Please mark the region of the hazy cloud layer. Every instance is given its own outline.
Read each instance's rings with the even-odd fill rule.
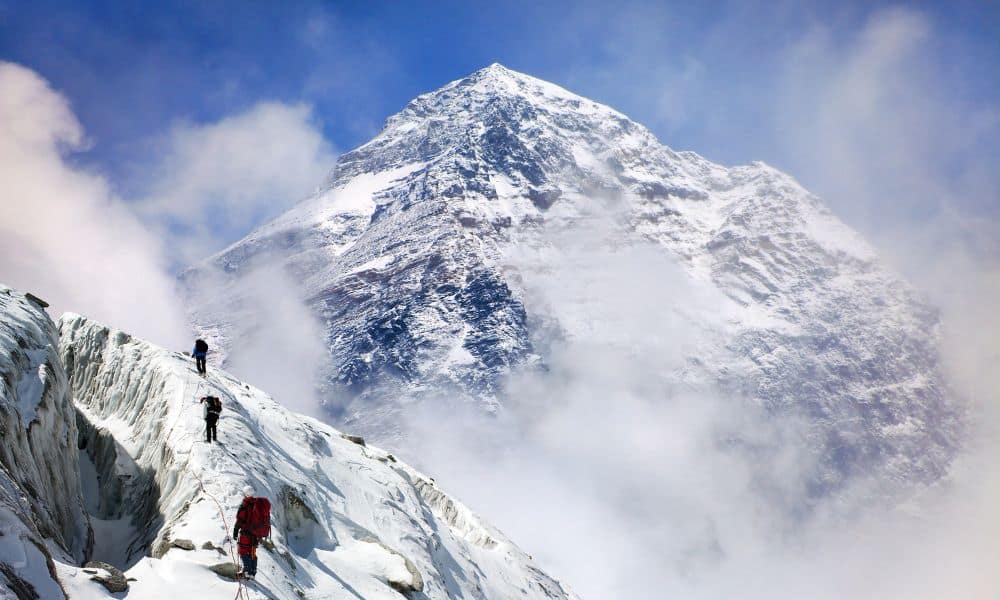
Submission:
[[[335,163],[334,152],[324,138],[308,106],[261,102],[244,112],[207,124],[178,123],[160,143],[161,151],[153,168],[146,196],[136,206],[147,221],[160,229],[161,235],[170,241],[172,251],[184,264],[200,260],[250,231],[254,227],[306,197],[321,184]]]
[[[606,321],[552,345],[551,371],[516,382],[508,409],[494,420],[432,412],[416,421],[417,457],[443,484],[487,516],[586,597],[664,598],[988,598],[1000,585],[998,574],[1000,479],[995,475],[1000,408],[996,300],[1000,292],[1000,181],[993,165],[998,154],[997,109],[971,99],[948,65],[947,43],[924,13],[904,8],[876,11],[848,36],[821,24],[780,37],[768,69],[723,81],[716,69],[722,48],[731,53],[749,38],[737,35],[738,8],[705,31],[704,43],[681,54],[663,52],[674,21],[648,5],[636,5],[607,20],[606,26],[622,33],[603,40],[607,63],[580,66],[575,77],[639,96],[658,107],[662,127],[678,131],[695,126],[745,148],[757,141],[763,155],[801,179],[843,218],[859,230],[942,311],[943,360],[953,391],[972,404],[970,438],[950,478],[904,506],[888,509],[872,506],[858,517],[836,509],[869,502],[863,489],[852,490],[806,522],[793,519],[785,509],[802,500],[798,474],[810,468],[797,423],[768,421],[748,405],[705,386],[664,387],[656,372],[685,373],[676,350],[701,338],[696,324],[708,315],[686,315],[677,298],[692,296],[691,286],[643,249],[601,249],[600,236],[588,242],[565,245],[561,256],[553,256],[535,298],[572,317],[574,295]],[[716,443],[730,433],[767,443],[779,440],[784,451],[764,460],[724,450]],[[732,123],[750,111],[760,115],[756,123]],[[703,290],[699,305],[722,307]],[[783,26],[782,9],[774,8],[775,27]],[[648,58],[658,54],[672,57],[663,65]],[[615,339],[620,331],[633,342],[630,347]],[[761,494],[762,479],[773,493]]]
[[[699,284],[655,246],[621,246],[611,219],[596,227],[589,225],[551,234],[551,246],[535,253],[521,249],[510,257],[523,276],[529,313],[559,320],[559,334],[550,341],[546,372],[521,374],[509,383],[505,409],[493,418],[429,407],[410,424],[415,430],[413,455],[448,489],[483,513],[549,569],[588,598],[697,597],[725,566],[744,562],[781,541],[792,522],[784,507],[803,506],[809,458],[795,422],[769,420],[754,406],[722,394],[700,378],[685,359],[708,342],[706,335],[739,309],[710,284]],[[766,452],[748,453],[748,447],[769,448]],[[726,440],[743,440],[736,450]]]
[[[325,343],[325,332],[322,325],[303,300],[303,293],[296,279],[284,270],[282,256],[270,256],[251,264],[242,264],[238,278],[214,266],[204,266],[186,280],[189,291],[186,299],[209,321],[203,333],[210,345],[227,346],[225,355],[217,348],[211,355],[211,364],[224,364],[226,370],[264,391],[290,409],[319,418],[326,417],[317,391],[321,369],[330,359]],[[216,335],[218,323],[236,323],[235,330],[245,333],[225,344]]]
[[[407,422],[413,442],[406,456],[428,470],[441,486],[486,516],[556,576],[564,579],[586,598],[749,598],[886,599],[987,598],[1000,581],[991,565],[1000,554],[1000,542],[993,533],[1000,522],[993,507],[1000,498],[1000,481],[992,465],[999,452],[995,428],[1000,382],[987,370],[998,343],[978,334],[976,348],[946,346],[948,357],[966,369],[952,372],[956,387],[972,386],[993,409],[979,408],[969,445],[950,478],[900,507],[884,507],[862,481],[811,509],[806,486],[814,461],[804,423],[763,413],[754,404],[721,392],[689,366],[686,356],[706,357],[707,336],[742,310],[709,284],[698,284],[654,246],[621,246],[611,229],[583,227],[550,235],[551,247],[535,253],[521,249],[513,258],[524,278],[528,313],[559,320],[559,334],[549,340],[546,372],[521,374],[509,383],[505,407],[494,417],[445,401],[425,405]],[[956,334],[965,340],[971,326],[996,322],[974,311],[966,322],[952,322]]]
[[[1000,176],[992,166],[1000,150],[1000,106],[972,102],[960,81],[956,82],[945,38],[937,34],[928,18],[918,11],[898,8],[875,13],[847,43],[823,26],[814,27],[789,47],[782,58],[774,123],[794,174],[813,185],[841,215],[865,233],[878,236],[885,228],[908,229],[947,217],[947,211],[977,215],[985,213],[998,217],[996,201],[1000,200]]]
[[[204,258],[306,196],[321,183],[335,160],[308,106],[263,102],[244,112],[207,124],[180,123],[159,139],[160,157],[144,169],[145,197],[129,200],[116,196],[107,178],[74,165],[71,154],[88,150],[84,127],[78,122],[67,100],[33,71],[10,63],[0,63],[0,178],[4,183],[0,207],[0,281],[35,293],[53,303],[50,313],[57,317],[64,311],[79,312],[171,348],[188,350],[192,334],[174,276],[176,268]],[[241,372],[301,373],[323,338],[296,294],[294,282],[272,271],[269,284],[252,286],[246,299],[268,314],[280,306],[282,318],[259,324],[237,357]],[[254,383],[275,385],[292,398],[307,398],[305,388],[269,378]],[[302,410],[307,402],[293,404]]]
[[[647,124],[671,147],[694,150],[712,160],[728,163],[764,160],[796,176],[850,224],[876,239],[887,228],[907,228],[950,213],[1000,219],[1000,176],[993,164],[1000,151],[1000,108],[995,71],[974,41],[956,34],[927,11],[904,6],[867,8],[844,4],[810,8],[801,4],[728,2],[710,17],[681,7],[645,2],[629,2],[612,8],[596,3],[569,15],[572,25],[555,31],[554,43],[566,49],[592,43],[597,53],[567,66],[569,88],[609,103]]]
[[[82,313],[176,349],[185,347],[189,333],[177,298],[174,281],[165,270],[167,258],[159,239],[150,234],[121,199],[115,196],[105,178],[72,165],[70,154],[86,149],[85,133],[66,100],[34,72],[12,63],[0,63],[0,226],[0,277],[5,283],[35,293],[52,303],[50,314],[57,318],[65,310]]]
[[[248,110],[209,124],[179,123],[161,141],[162,153],[152,170],[147,195],[134,205],[145,220],[170,246],[175,266],[196,265],[314,192],[326,179],[335,164],[335,156],[309,106],[262,102]],[[295,410],[316,416],[321,408],[316,392],[317,376],[321,362],[328,357],[324,346],[325,332],[307,307],[297,279],[280,269],[280,256],[269,256],[261,264],[243,265],[250,272],[234,290],[227,275],[207,266],[185,302],[223,303],[229,310],[217,314],[223,320],[245,319],[238,329],[249,332],[245,339],[232,340],[223,366]],[[219,364],[219,354],[210,361]]]

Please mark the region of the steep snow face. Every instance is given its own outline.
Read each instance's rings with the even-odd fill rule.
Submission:
[[[76,315],[65,315],[60,322],[60,349],[87,438],[88,452],[103,492],[92,492],[96,506],[114,499],[130,508],[104,517],[131,516],[131,521],[116,528],[122,545],[140,552],[124,552],[133,595],[143,598],[192,597],[234,597],[238,584],[219,577],[208,568],[232,561],[229,533],[246,484],[272,501],[273,548],[260,550],[257,582],[250,585],[249,598],[400,598],[400,593],[411,598],[573,598],[577,597],[535,567],[532,560],[495,529],[437,488],[433,481],[382,450],[349,439],[319,421],[290,413],[267,395],[213,368],[205,379],[197,375],[190,359]],[[218,427],[218,443],[205,443],[201,396],[221,397],[224,408]],[[66,585],[82,597],[102,597],[96,585],[64,566]]]
[[[599,315],[551,304],[530,305],[522,281],[527,267],[514,257],[534,248],[543,254],[567,251],[552,239],[601,217],[611,224],[596,243],[610,247],[651,242],[680,264],[692,281],[713,286],[733,302],[726,319],[704,324],[706,339],[689,357],[705,381],[718,382],[733,395],[777,411],[797,413],[810,421],[823,466],[818,491],[835,487],[855,473],[886,469],[892,479],[932,480],[941,475],[954,451],[962,413],[948,398],[937,364],[937,317],[906,284],[880,265],[871,247],[790,177],[762,163],[730,168],[661,145],[650,132],[618,112],[540,80],[494,65],[409,102],[372,141],[341,157],[324,190],[186,274],[196,325],[225,351],[269,316],[248,308],[247,276],[257,263],[277,259],[302,287],[302,295],[325,326],[330,359],[323,379],[328,397],[349,398],[342,419],[384,439],[393,439],[399,414],[413,397],[431,392],[477,398],[489,409],[502,402],[502,378],[513,369],[543,363],[546,336],[582,337]]]
[[[73,563],[85,559],[92,543],[90,528],[81,497],[76,455],[76,420],[65,372],[59,357],[55,326],[43,309],[13,289],[0,285],[0,464],[3,470],[0,474],[0,596],[25,590],[27,585],[43,598],[60,598],[64,596],[53,574],[53,559]]]

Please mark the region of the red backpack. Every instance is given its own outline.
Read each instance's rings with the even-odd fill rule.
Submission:
[[[271,505],[268,499],[263,497],[251,498],[244,501],[249,503],[248,509],[247,521],[244,528],[253,535],[259,538],[264,538],[270,536],[270,515]]]

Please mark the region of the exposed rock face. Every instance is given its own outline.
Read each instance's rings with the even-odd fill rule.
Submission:
[[[238,569],[236,564],[232,562],[215,563],[208,568],[214,573],[215,573],[221,577],[236,581],[238,574]]]
[[[85,564],[85,570],[95,571],[92,575],[92,579],[100,583],[111,593],[118,593],[127,591],[129,586],[125,576],[119,568],[104,562],[92,561]]]
[[[3,566],[0,590],[10,589],[20,598],[33,593],[46,598],[63,597],[52,565],[51,551],[58,553],[61,560],[72,563],[83,562],[94,542],[81,496],[76,447],[77,434],[76,419],[65,371],[59,356],[56,328],[40,305],[13,289],[0,285],[0,467],[0,562]]]
[[[364,438],[360,436],[349,434],[342,434],[343,438],[347,440],[362,446],[366,445]]]
[[[510,259],[512,250],[531,248],[557,253],[549,234],[584,227],[596,210],[613,213],[615,229],[604,242],[612,246],[649,243],[679,264],[692,282],[712,287],[730,300],[728,319],[704,324],[704,341],[688,356],[693,375],[774,412],[801,416],[813,424],[811,439],[819,465],[813,484],[817,495],[836,488],[859,471],[897,480],[926,481],[940,477],[954,452],[962,413],[949,398],[938,367],[937,315],[903,282],[881,265],[871,248],[792,178],[760,162],[731,168],[714,164],[691,152],[675,152],[620,113],[545,82],[494,65],[411,101],[373,140],[341,157],[323,190],[186,274],[197,324],[223,351],[269,317],[248,303],[247,275],[257,263],[277,259],[302,287],[302,294],[325,328],[330,357],[324,377],[327,393],[349,398],[343,420],[366,435],[385,440],[398,434],[398,416],[412,400],[432,393],[478,399],[488,410],[503,401],[502,378],[512,370],[545,363],[546,339],[579,335],[599,315],[569,314],[564,306],[529,305],[523,282],[524,265]],[[222,274],[222,287],[209,284],[215,270]]]
[[[172,546],[183,550],[190,551],[195,550],[195,545],[191,540],[181,539],[172,539],[171,542]]]
[[[367,538],[362,541],[378,544],[384,550],[402,560],[405,568],[405,575],[401,573],[392,574],[387,576],[387,582],[391,587],[405,596],[410,597],[411,593],[419,593],[423,591],[423,579],[416,567],[410,560],[395,550],[378,541],[373,538]]]
[[[39,596],[33,584],[29,581],[19,576],[17,570],[11,564],[4,562],[0,562],[0,576],[7,591],[13,593],[17,600],[39,600]]]

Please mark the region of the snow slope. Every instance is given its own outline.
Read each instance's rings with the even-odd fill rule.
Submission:
[[[493,411],[503,403],[503,378],[515,370],[544,364],[549,341],[589,335],[601,312],[588,312],[588,303],[535,302],[524,280],[545,278],[545,258],[569,252],[557,240],[602,218],[610,223],[590,244],[610,248],[651,243],[680,265],[694,284],[711,286],[731,300],[725,318],[697,324],[706,332],[687,357],[701,380],[720,384],[730,396],[812,422],[812,441],[820,458],[815,487],[818,494],[835,489],[857,473],[882,474],[886,480],[933,481],[945,472],[960,439],[962,407],[949,394],[938,367],[937,315],[909,286],[881,264],[870,246],[790,176],[759,162],[733,168],[715,164],[694,153],[673,151],[619,112],[532,77],[493,65],[411,101],[373,140],[340,157],[326,188],[184,275],[196,325],[225,356],[235,343],[273,316],[250,301],[252,274],[257,264],[278,260],[322,324],[329,354],[321,392],[345,424],[405,448],[398,422],[414,400],[437,394],[470,399]],[[697,299],[676,298],[678,312],[698,312]],[[517,257],[533,253],[543,259],[526,264]]]
[[[59,324],[59,347],[80,416],[81,443],[89,460],[88,506],[102,510],[108,533],[122,540],[113,557],[94,556],[97,560],[122,559],[132,581],[130,596],[145,598],[187,597],[232,598],[238,585],[215,574],[207,567],[231,561],[229,535],[243,486],[249,484],[273,501],[273,550],[261,550],[258,582],[249,586],[249,598],[399,598],[401,593],[411,598],[576,598],[572,593],[537,569],[529,558],[500,533],[437,488],[433,481],[382,450],[352,441],[318,421],[289,412],[263,393],[213,368],[205,379],[197,376],[191,360],[77,315],[64,315]],[[204,423],[198,399],[210,393],[223,399],[224,411],[218,426],[220,443],[210,445],[202,440]],[[64,579],[75,597],[100,597],[101,589],[70,567],[63,567]]]

